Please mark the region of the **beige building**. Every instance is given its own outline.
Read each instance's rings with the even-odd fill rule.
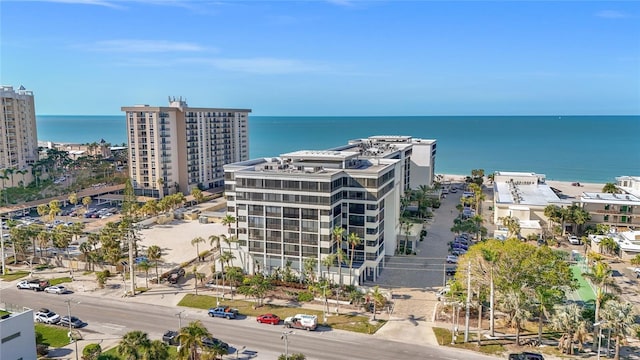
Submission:
[[[0,171],[4,169],[14,169],[14,171],[19,171],[26,170],[28,166],[34,163],[38,160],[38,148],[34,99],[33,92],[25,90],[22,85],[18,90],[14,90],[12,86],[2,86],[0,89],[0,95],[2,106],[0,113]],[[11,185],[11,180],[5,179],[6,184],[0,183],[9,187],[13,186],[17,186],[17,183]]]
[[[192,188],[209,189],[224,188],[224,174],[223,165],[246,160],[249,155],[248,116],[250,109],[194,108],[188,106],[186,101],[181,98],[170,98],[168,107],[138,105],[120,108],[126,115],[128,142],[129,170],[133,185],[138,194],[157,197],[178,192],[189,194]]]
[[[604,224],[616,228],[635,228],[640,227],[640,199],[631,194],[592,193],[584,192],[580,198],[580,203],[583,209],[589,213],[591,218],[588,224]]]

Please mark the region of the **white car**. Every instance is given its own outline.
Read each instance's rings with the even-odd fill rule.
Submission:
[[[458,262],[458,257],[453,255],[448,255],[445,262],[455,264]]]
[[[30,286],[28,281],[26,280],[22,280],[17,283],[17,288],[20,289],[31,289],[31,286]]]
[[[640,279],[640,267],[637,267],[633,269],[633,271],[638,279],[639,277]]]
[[[49,324],[55,324],[59,322],[60,320],[60,316],[52,311],[51,311],[47,309],[43,308],[36,312],[34,316],[36,322],[39,322]]]
[[[581,240],[576,236],[574,235],[570,235],[568,239],[569,243],[575,245],[579,245],[581,244]]]
[[[55,286],[50,286],[45,288],[44,291],[48,293],[52,293],[60,295],[61,294],[63,294],[67,292],[67,290],[64,286],[58,285],[53,285]]]

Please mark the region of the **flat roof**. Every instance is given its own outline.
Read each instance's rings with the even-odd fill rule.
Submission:
[[[560,203],[567,202],[561,200],[551,188],[550,186],[544,183],[538,184],[532,184],[518,185],[506,182],[496,182],[494,185],[494,198],[496,199],[496,203],[503,204],[525,205],[538,206],[545,206],[551,203]]]
[[[313,160],[322,160],[329,161],[344,160],[352,158],[357,156],[360,154],[357,152],[342,151],[320,150],[300,150],[279,155],[284,158],[290,158],[298,160],[302,160],[306,159]]]
[[[620,204],[625,204],[640,205],[640,199],[632,194],[620,194],[604,193],[584,192],[580,198],[582,202],[591,203],[597,203]]]

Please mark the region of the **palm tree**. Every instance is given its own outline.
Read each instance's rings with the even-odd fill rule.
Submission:
[[[617,255],[617,254],[619,250],[619,246],[618,244],[613,238],[609,237],[604,237],[606,238],[601,239],[600,244],[599,242],[600,251],[610,255],[613,254]]]
[[[198,293],[198,275],[197,277],[198,271],[197,266],[194,265],[192,269],[192,272],[194,276],[194,284],[195,294],[197,297]]]
[[[621,289],[612,276],[613,272],[609,265],[603,262],[599,261],[589,268],[589,272],[583,273],[582,276],[588,278],[596,289],[595,308],[594,318],[596,323],[600,321],[600,308],[604,301],[606,301],[609,296],[609,289],[620,294]],[[597,326],[594,326],[594,339],[597,335]]]
[[[194,246],[195,244],[196,248],[197,256],[197,260],[200,261],[201,259],[200,253],[199,250],[199,243],[204,243],[205,241],[206,240],[202,237],[199,236],[191,240],[191,245]]]
[[[495,268],[497,263],[499,259],[499,254],[496,250],[488,248],[482,248],[482,260],[488,265],[489,271],[490,303],[490,333],[491,337],[494,337],[495,325],[495,280]]]
[[[315,278],[317,265],[318,261],[314,258],[306,258],[303,262],[303,267],[305,276],[305,280],[312,284],[315,283]]]
[[[155,245],[152,245],[147,248],[147,258],[153,262],[154,262],[156,270],[156,281],[159,285],[160,280],[159,277],[158,267],[158,264],[161,259],[162,255],[162,250],[159,246]]]
[[[86,196],[82,198],[82,203],[86,208],[88,211],[90,205],[92,201],[91,197],[87,196]]]
[[[520,331],[522,322],[527,320],[531,315],[528,309],[530,305],[530,297],[521,289],[509,289],[506,293],[502,294],[500,303],[503,311],[509,315],[509,319],[511,323],[515,328],[516,334],[515,333],[516,346],[520,346]]]
[[[210,235],[208,239],[211,247],[213,251],[214,249],[220,251],[221,243],[220,237],[217,235]]]
[[[149,345],[146,353],[145,360],[165,360],[169,359],[169,346],[160,340],[152,340]]]
[[[635,324],[635,315],[633,306],[634,305],[628,302],[622,303],[617,300],[607,301],[602,310],[602,326],[612,331],[616,343],[614,360],[618,360],[620,357],[620,347],[621,343],[632,330]]]
[[[233,216],[229,214],[222,219],[222,223],[224,226],[228,226],[228,233],[231,237],[232,233],[232,228],[231,226],[236,223],[236,218]]]
[[[202,339],[207,337],[211,337],[211,334],[202,323],[200,320],[191,322],[185,327],[181,328],[179,331],[178,340],[181,345],[178,352],[178,359],[183,360],[196,360],[198,357],[198,351],[204,347]]]
[[[507,228],[508,232],[508,236],[509,238],[516,237],[519,235],[520,231],[520,226],[519,221],[517,218],[510,216],[505,216],[507,217],[502,217],[498,219],[501,220],[502,225]]]
[[[374,306],[373,319],[374,321],[376,318],[376,314],[378,309],[382,309],[386,304],[386,299],[380,290],[378,285],[377,284],[374,288],[370,290],[369,295],[372,302]]]
[[[616,194],[621,192],[617,187],[615,183],[607,183],[603,186],[602,191],[604,193],[609,193]]]
[[[362,243],[362,239],[355,233],[350,233],[347,239],[347,242],[351,245],[350,262],[349,266],[350,272],[350,276],[352,276],[352,270],[353,262],[355,255],[355,248],[361,244]],[[352,279],[351,278],[350,281],[350,286],[352,281]]]
[[[582,309],[575,304],[568,305],[570,306],[560,308],[558,312],[551,318],[551,327],[555,330],[562,332],[563,334],[560,345],[568,354],[573,355],[573,341],[575,334],[579,332],[587,327],[587,322],[582,318]]]
[[[145,358],[145,354],[150,344],[150,341],[147,334],[139,330],[135,330],[125,334],[122,339],[119,343],[117,347],[116,352],[125,360],[140,360]]]
[[[344,254],[342,251],[342,243],[344,236],[345,229],[340,226],[335,226],[332,230],[332,234],[337,244],[337,249],[336,253],[338,262],[339,270],[339,286],[342,287],[342,279],[341,270],[342,264],[344,260]]]
[[[146,261],[141,261],[141,262],[137,264],[138,269],[144,271],[145,273],[145,287],[148,288],[148,277],[149,269],[153,266],[149,262],[145,260]]]
[[[327,271],[327,279],[329,278],[330,268],[335,262],[337,257],[337,255],[335,254],[329,254],[323,259],[322,260],[322,265],[326,267]]]

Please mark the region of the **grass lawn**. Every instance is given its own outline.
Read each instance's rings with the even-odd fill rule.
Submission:
[[[11,313],[3,310],[0,310],[0,317],[10,314]]]
[[[114,360],[123,360],[125,359],[118,355],[116,350],[117,348],[116,346],[105,351],[103,350],[101,357],[99,360],[105,359]],[[170,360],[177,359],[177,347],[175,346],[169,346],[169,358]]]
[[[5,275],[0,275],[0,278],[7,282],[16,280],[25,277],[29,275],[29,271],[18,271],[16,272],[8,273]]]
[[[37,334],[42,334],[43,342],[49,345],[50,347],[55,348],[61,347],[69,344],[70,342],[68,335],[68,329],[57,326],[41,324],[35,324],[35,330]]]
[[[72,279],[69,277],[60,277],[62,278],[58,278],[50,279],[49,282],[51,286],[52,286],[64,283],[68,283],[72,282]]]
[[[452,338],[452,334],[449,329],[434,327],[433,330],[436,337],[440,345],[466,349],[481,352],[481,353],[497,355],[501,354],[506,350],[503,343],[511,343],[511,340],[493,340],[483,339],[479,347],[477,343],[477,333],[469,333],[469,342],[464,343],[464,331],[459,332],[455,340],[455,344],[451,344]]]
[[[238,309],[241,314],[249,316],[256,316],[267,313],[272,313],[280,317],[281,319],[301,313],[313,315],[317,315],[319,324],[323,324],[323,312],[318,310],[307,309],[296,306],[289,307],[269,304],[253,309],[254,303],[249,301],[224,299],[219,303]],[[369,316],[342,314],[337,316],[335,315],[327,316],[327,326],[336,329],[345,330],[367,334],[373,334],[384,325],[385,321],[379,321],[374,324],[369,323]],[[177,305],[182,306],[196,308],[207,310],[212,307],[216,306],[216,296],[187,294],[183,298]]]

